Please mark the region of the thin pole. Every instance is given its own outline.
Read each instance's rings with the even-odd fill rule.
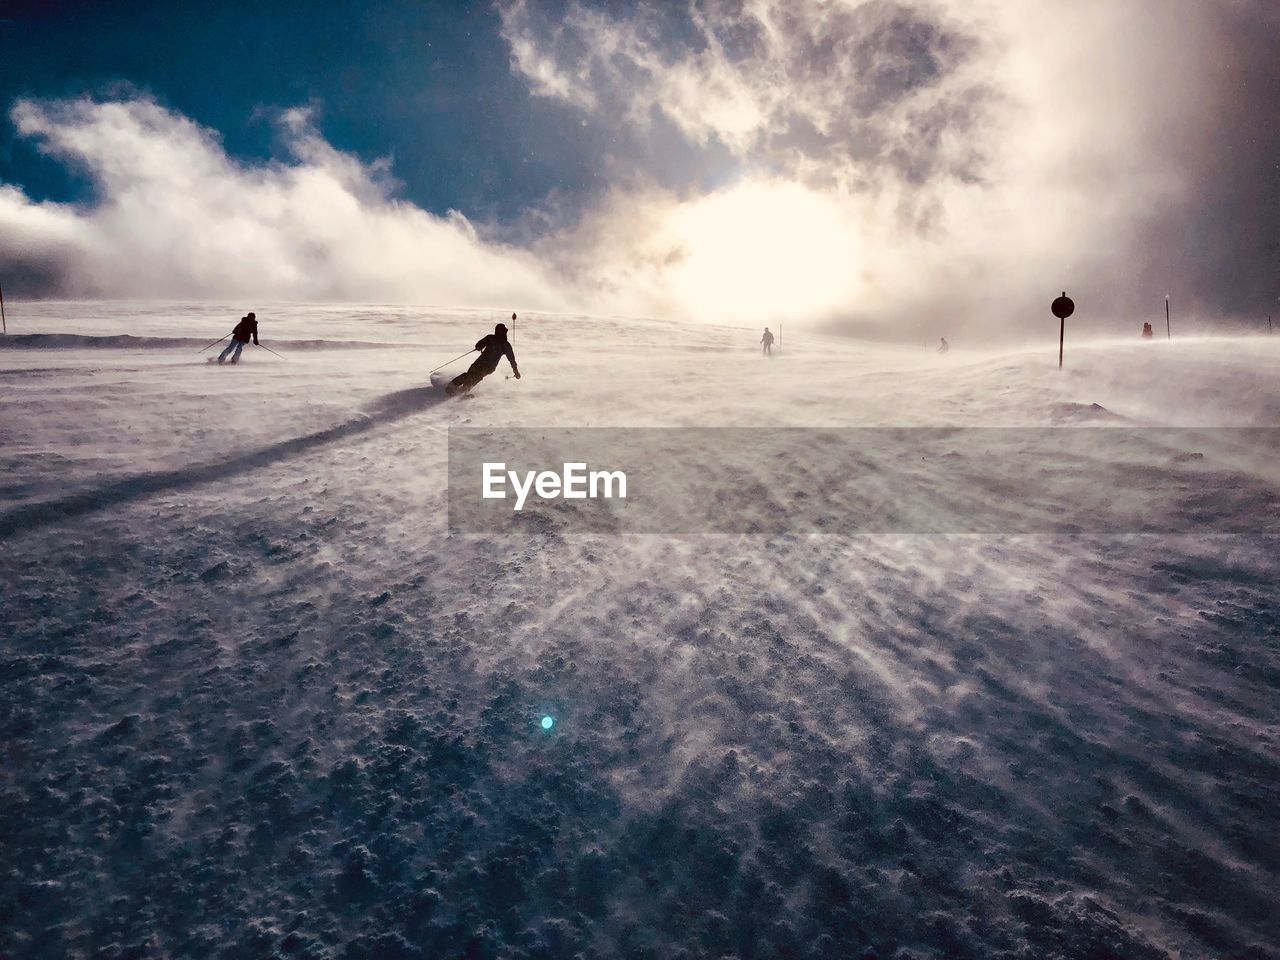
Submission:
[[[1060,318],[1060,342],[1059,367],[1061,370],[1063,366],[1063,357],[1065,334],[1065,318]]]
[[[474,348],[461,355],[460,355],[430,371],[429,370],[429,375],[467,356],[472,352],[476,352],[476,348]]]
[[[262,344],[258,343],[257,345],[271,353],[276,356],[282,359],[288,359],[280,354],[268,347]]]
[[[1273,335],[1274,331],[1271,314],[1268,317],[1269,333]]]
[[[233,334],[227,334],[225,336],[201,349],[198,353],[202,353],[207,350],[230,337]]]
[[[2,287],[0,287],[0,332],[7,334],[7,321],[4,315],[4,308]]]
[[[1166,314],[1167,336],[1167,340],[1171,340],[1170,314],[1169,297],[1166,295]]]

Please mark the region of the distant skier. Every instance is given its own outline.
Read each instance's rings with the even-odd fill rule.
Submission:
[[[1142,339],[1153,339],[1153,328],[1151,323],[1147,322],[1143,324],[1142,335]]]
[[[486,336],[477,342],[475,348],[480,354],[467,371],[455,378],[446,388],[446,392],[450,397],[460,392],[468,392],[484,378],[496,370],[503,355],[508,359],[516,379],[521,379],[512,347],[508,339],[508,332],[505,324],[500,323],[495,326],[494,333]]]
[[[946,354],[949,350],[949,344],[945,337],[941,337],[940,340],[940,344],[936,352],[939,354]]]
[[[228,354],[234,353],[229,363],[234,364],[238,362],[243,346],[252,340],[255,345],[259,345],[258,336],[258,326],[255,313],[250,312],[239,321],[231,334],[232,340],[217,358],[219,364],[223,364]]]
[[[771,355],[771,349],[775,339],[770,330],[766,327],[760,342],[763,344],[763,355]]]

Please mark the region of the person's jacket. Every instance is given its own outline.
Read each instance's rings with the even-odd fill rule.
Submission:
[[[494,334],[488,334],[476,343],[475,349],[482,353],[478,360],[496,368],[499,361],[505,355],[511,364],[513,369],[517,369],[513,350],[508,339]]]
[[[233,340],[242,343],[248,343],[252,337],[253,344],[258,345],[258,329],[257,320],[244,317],[238,323],[234,329],[232,335]]]

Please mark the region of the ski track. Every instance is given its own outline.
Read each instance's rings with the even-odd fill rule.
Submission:
[[[421,387],[428,369],[476,339],[502,312],[259,307],[290,338],[357,339],[372,326],[423,348],[316,352],[282,361],[258,354],[231,371],[175,350],[57,350],[56,369],[38,348],[4,353],[9,415],[0,431],[5,478],[0,489],[0,739],[6,752],[0,788],[0,954],[18,957],[897,957],[1280,957],[1280,753],[1280,545],[1273,536],[585,536],[550,527],[530,536],[450,536],[444,527],[447,426],[1094,425],[1105,413],[1135,424],[1280,426],[1273,376],[1280,343],[1211,341],[1073,347],[1061,377],[1045,354],[930,354],[791,335],[771,363],[755,355],[752,332],[600,318],[522,317],[515,342],[525,379],[488,378],[470,399],[445,403]],[[46,303],[42,323],[55,333],[175,336],[194,315],[213,336],[243,308]],[[1234,453],[1267,482],[1268,461]]]

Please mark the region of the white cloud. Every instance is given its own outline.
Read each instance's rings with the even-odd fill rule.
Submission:
[[[686,199],[662,190],[619,189],[610,194],[572,230],[542,242],[538,247],[594,307],[611,312],[673,316],[710,321],[755,323],[781,317],[834,315],[857,292],[862,255],[862,230],[847,208],[831,202],[826,195],[794,181],[754,177],[717,191]]]
[[[1047,302],[1065,286],[1081,304],[1078,325],[1160,301],[1195,266],[1196,246],[1182,230],[1210,151],[1206,130],[1233,94],[1222,72],[1231,55],[1218,19],[1224,9],[1192,0],[695,0],[689,5],[633,5],[620,16],[578,3],[544,9],[539,0],[506,0],[500,7],[513,68],[536,95],[559,102],[615,134],[616,148],[597,165],[611,182],[574,224],[517,247],[498,243],[457,214],[439,218],[397,198],[387,163],[368,164],[336,150],[317,133],[306,110],[288,110],[278,120],[291,160],[247,165],[229,158],[215,134],[150,101],[21,101],[12,112],[19,131],[92,176],[96,198],[81,204],[38,203],[0,184],[0,266],[74,294],[368,300],[587,309],[729,321],[833,320],[905,331],[1030,330],[1047,321]],[[674,131],[695,154],[699,173],[679,182],[666,155]]]
[[[581,249],[617,254],[603,275],[617,298],[714,319],[781,316],[834,318],[930,329],[1033,324],[1064,285],[1090,306],[1081,320],[1122,313],[1150,295],[1139,275],[1176,275],[1180,264],[1160,262],[1167,243],[1155,237],[1154,221],[1191,201],[1187,150],[1212,108],[1214,63],[1204,55],[1214,42],[1213,15],[1193,0],[918,0],[705,0],[680,8],[642,5],[614,18],[575,2],[560,16],[547,16],[534,0],[514,0],[503,7],[505,31],[533,90],[641,135],[661,117],[695,143],[717,143],[736,159],[736,178],[712,197],[695,190],[658,190],[638,171],[583,221]],[[830,209],[818,218],[775,216],[745,223],[742,212],[768,194]],[[742,280],[733,283],[718,257],[688,252],[716,234],[744,249]],[[816,284],[813,269],[833,248],[847,252],[852,261],[838,278]]]
[[[42,278],[69,296],[232,297],[325,300],[353,299],[479,305],[514,302],[530,306],[563,307],[565,298],[530,254],[485,241],[460,213],[438,218],[391,196],[382,165],[369,166],[334,149],[316,133],[305,110],[286,111],[279,124],[292,156],[291,162],[241,164],[228,157],[215,134],[147,99],[106,102],[81,99],[69,101],[18,101],[11,114],[18,130],[52,154],[88,172],[96,198],[81,204],[33,203],[14,187],[0,187],[0,261],[13,271]]]
[[[904,176],[919,177],[924,160],[962,176],[973,159],[969,145],[932,143],[927,154],[907,150],[945,108],[950,127],[968,133],[982,121],[978,108],[986,94],[966,20],[935,5],[910,5],[882,0],[710,0],[679,8],[639,5],[623,17],[611,17],[575,1],[564,16],[543,11],[535,0],[513,0],[502,7],[504,30],[513,51],[513,67],[526,75],[532,91],[643,129],[660,113],[695,144],[717,140],[739,156],[795,171],[802,167],[849,184],[863,182],[871,168],[900,166]]]

